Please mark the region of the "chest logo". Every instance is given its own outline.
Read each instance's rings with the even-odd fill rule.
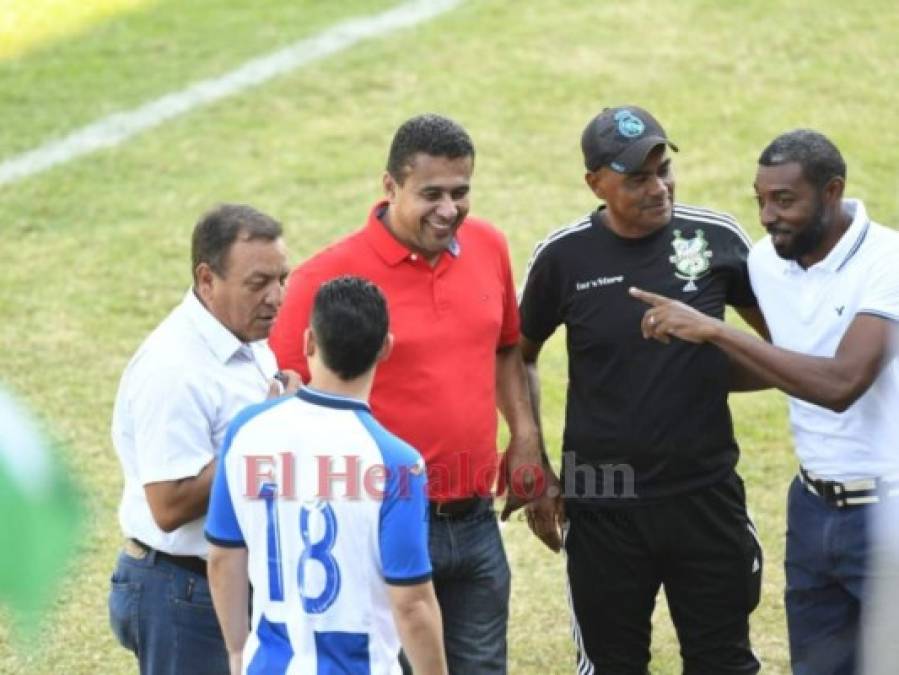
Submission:
[[[697,291],[695,281],[707,274],[710,268],[710,259],[713,255],[712,251],[708,250],[708,242],[705,238],[703,230],[697,229],[694,237],[690,239],[685,238],[681,236],[681,230],[674,230],[674,238],[671,243],[675,254],[669,257],[669,261],[674,264],[675,269],[674,273],[677,278],[687,281],[682,290],[686,292]]]

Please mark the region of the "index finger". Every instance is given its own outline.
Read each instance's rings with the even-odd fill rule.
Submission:
[[[636,287],[629,287],[629,294],[634,297],[652,306],[656,306],[670,302],[672,300],[667,297],[640,289]]]

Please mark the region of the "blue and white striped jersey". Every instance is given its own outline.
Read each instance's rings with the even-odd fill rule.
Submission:
[[[376,674],[399,673],[397,662],[399,642],[387,595],[387,584],[415,584],[431,578],[427,530],[426,472],[422,458],[413,448],[385,430],[372,416],[367,403],[303,387],[297,394],[248,407],[234,419],[225,438],[212,490],[206,524],[206,538],[215,545],[247,547],[253,596],[252,628],[244,653],[245,673],[317,673]]]

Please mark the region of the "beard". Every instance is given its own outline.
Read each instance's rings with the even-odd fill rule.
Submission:
[[[825,209],[823,200],[819,199],[815,211],[810,217],[803,228],[795,237],[790,246],[776,251],[781,258],[797,261],[816,250],[821,243],[827,230],[827,223],[825,219]]]

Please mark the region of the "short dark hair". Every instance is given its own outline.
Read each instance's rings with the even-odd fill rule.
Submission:
[[[463,127],[456,122],[446,117],[431,113],[426,113],[412,118],[403,123],[396,132],[390,147],[386,168],[390,175],[399,183],[403,182],[416,154],[423,153],[432,156],[453,159],[468,157],[474,158],[475,154],[474,146],[470,137]]]
[[[311,315],[310,324],[324,364],[344,381],[353,379],[367,372],[374,364],[387,336],[388,326],[388,314],[386,300],[378,287],[369,281],[353,276],[341,276],[322,284],[315,296]]]
[[[195,283],[197,266],[204,262],[220,277],[224,277],[227,271],[226,266],[227,255],[235,241],[240,237],[247,241],[258,239],[273,241],[282,236],[282,225],[271,217],[258,211],[251,206],[238,204],[221,204],[203,215],[194,228],[192,238],[192,275]]]
[[[775,166],[795,162],[800,164],[804,178],[820,191],[834,177],[846,178],[846,164],[841,154],[832,141],[819,132],[808,129],[797,129],[779,135],[764,149],[759,158],[758,163],[763,166]]]

